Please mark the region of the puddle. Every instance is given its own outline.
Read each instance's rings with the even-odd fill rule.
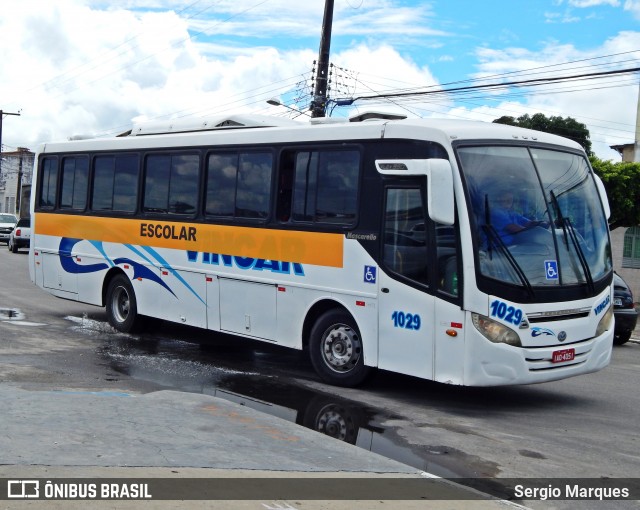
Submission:
[[[366,406],[350,400],[296,385],[291,379],[300,370],[313,371],[304,355],[297,351],[256,347],[244,343],[201,348],[198,344],[171,339],[143,337],[137,339],[118,335],[111,336],[98,351],[104,363],[112,372],[119,372],[137,380],[177,390],[213,395],[289,421],[413,467],[445,478],[471,478],[478,475],[478,467],[482,461],[454,449],[437,446],[410,445],[396,433],[393,427],[385,427],[383,423],[403,418],[384,410]],[[492,472],[496,466],[486,465],[485,472]]]

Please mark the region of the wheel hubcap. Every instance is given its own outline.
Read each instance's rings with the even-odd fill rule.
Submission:
[[[322,348],[323,359],[327,366],[336,372],[345,373],[351,371],[356,365],[361,356],[362,349],[359,336],[353,329],[346,325],[341,324],[339,325],[334,325],[325,332]]]
[[[114,315],[118,322],[124,322],[127,320],[130,310],[130,300],[128,292],[122,287],[118,287],[114,292],[112,302],[113,306],[112,306]]]

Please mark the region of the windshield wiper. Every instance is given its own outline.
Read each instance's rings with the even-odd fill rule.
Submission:
[[[485,194],[485,225],[483,225],[483,229],[487,238],[488,246],[489,258],[492,259],[492,250],[493,242],[495,242],[497,246],[505,256],[516,272],[521,282],[528,292],[531,299],[535,296],[530,282],[521,267],[511,253],[492,224],[489,203],[488,194]],[[496,241],[491,241],[493,237]]]
[[[526,288],[530,298],[534,297],[533,289],[526,275],[499,235],[493,226],[490,223],[482,226],[490,246],[491,246],[491,237],[495,240],[496,245],[505,256],[516,272],[522,284]]]
[[[568,250],[568,238],[571,240],[576,252],[586,280],[590,290],[593,294],[594,290],[594,286],[592,274],[582,248],[580,244],[575,230],[569,217],[564,217],[555,193],[551,190],[550,194],[553,205],[556,210],[557,215],[562,227],[566,244]]]

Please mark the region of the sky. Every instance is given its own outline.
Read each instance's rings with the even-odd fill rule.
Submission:
[[[318,59],[324,0],[12,0],[3,0],[0,15],[0,109],[6,113],[2,123],[2,150],[11,151],[22,146],[36,151],[38,144],[80,135],[113,136],[146,121],[202,120],[241,112],[305,119],[313,88],[314,60]],[[640,67],[640,0],[335,0],[330,60],[332,66],[328,113],[337,118],[372,110],[400,112],[409,116],[492,121],[498,117],[540,113],[572,118],[587,125],[596,156],[620,162],[620,156],[608,146],[634,142],[640,73],[623,71]],[[441,93],[445,89],[610,72],[618,73],[567,82],[557,81],[535,86],[508,86]],[[374,96],[408,91],[429,93],[415,96],[370,99]],[[350,107],[337,104],[337,100],[358,98]],[[267,105],[270,98],[277,98],[287,106]]]

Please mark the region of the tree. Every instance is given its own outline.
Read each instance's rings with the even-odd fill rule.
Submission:
[[[640,163],[630,162],[620,162],[604,161],[592,155],[590,161],[595,172],[602,180],[606,190],[611,208],[611,216],[608,221],[611,230],[620,227],[628,227],[640,225]]]
[[[581,123],[570,117],[553,116],[548,117],[541,113],[537,113],[532,116],[525,114],[517,118],[506,116],[500,117],[492,122],[497,123],[511,125],[541,131],[558,135],[573,140],[581,145],[589,156],[593,155],[591,148],[590,134],[585,124]]]

